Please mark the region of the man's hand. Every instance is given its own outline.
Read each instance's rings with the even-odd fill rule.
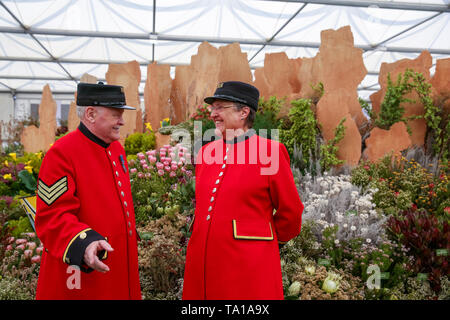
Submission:
[[[86,265],[95,270],[104,273],[110,271],[109,267],[105,264],[101,262],[97,255],[98,252],[104,250],[111,252],[114,250],[107,241],[103,240],[93,241],[93,242],[89,244],[85,251],[84,256],[84,261]]]

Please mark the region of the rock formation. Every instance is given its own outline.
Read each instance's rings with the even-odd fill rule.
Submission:
[[[49,85],[44,85],[41,101],[39,108],[39,128],[33,125],[24,128],[21,137],[21,143],[23,144],[25,152],[37,152],[42,151],[46,152],[54,142],[57,127],[56,120],[57,105],[52,95]]]

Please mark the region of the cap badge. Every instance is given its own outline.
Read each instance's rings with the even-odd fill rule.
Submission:
[[[217,87],[218,88],[222,88],[223,86],[223,82],[222,82],[218,84]]]

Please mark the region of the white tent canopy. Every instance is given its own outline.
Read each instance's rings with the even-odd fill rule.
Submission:
[[[369,73],[359,86],[359,95],[366,100],[378,87],[378,73],[382,62],[391,62],[406,58],[415,58],[425,49],[432,54],[434,66],[436,59],[450,58],[450,1],[429,0],[323,1],[204,0],[45,0],[0,0],[0,92],[9,92],[13,95],[24,93],[41,93],[44,85],[48,83],[54,93],[73,93],[80,78],[86,72],[104,80],[109,63],[120,63],[136,60],[141,64],[142,81],[139,91],[143,92],[146,74],[146,65],[153,62],[175,66],[189,64],[191,56],[196,54],[200,42],[207,41],[216,46],[221,46],[234,42],[240,42],[242,51],[247,53],[250,66],[254,68],[263,66],[265,53],[285,51],[289,58],[314,57],[320,45],[320,32],[326,29],[336,29],[350,24],[356,46],[364,50],[364,63]]]

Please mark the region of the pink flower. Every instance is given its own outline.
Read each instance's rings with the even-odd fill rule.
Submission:
[[[135,168],[131,168],[130,171],[130,173],[136,173],[137,171],[137,169]]]
[[[180,159],[179,159],[182,163],[186,163],[186,159],[184,157],[180,157]]]
[[[163,148],[167,149],[171,148],[171,145],[163,145]]]
[[[172,152],[169,154],[171,159],[174,159],[175,158],[175,154],[176,153]]]
[[[186,173],[187,176],[190,177],[192,176],[192,171],[191,170],[187,170]]]
[[[185,167],[181,167],[181,171],[184,173],[186,173],[187,169],[186,171]]]
[[[140,152],[140,153],[137,154],[138,159],[140,160],[145,159],[145,155],[144,154]]]
[[[27,243],[27,240],[25,239],[18,239],[14,242],[18,245],[19,245]]]
[[[178,165],[176,163],[171,165],[171,169],[172,171],[176,171],[178,169]]]
[[[19,249],[24,250],[25,249],[25,245],[23,244],[16,246],[16,249]]]
[[[150,150],[148,155],[155,156],[156,156],[156,150],[151,150],[151,152]]]
[[[140,160],[141,167],[142,166],[147,164],[147,163],[145,159],[144,160]]]
[[[143,167],[144,170],[148,170],[149,168],[150,167],[146,164],[144,164]]]
[[[151,176],[151,174],[149,173],[145,173],[145,177],[148,178],[152,177]]]
[[[164,171],[160,169],[159,171],[158,169],[158,174],[159,176],[163,176],[164,175]]]
[[[39,263],[41,259],[41,257],[37,255],[38,256],[34,256],[31,258],[31,262],[34,263]]]
[[[164,164],[160,163],[162,162],[157,162],[156,166],[158,170],[160,170],[164,168]]]
[[[12,246],[13,245],[9,245],[6,247],[6,251],[9,251],[13,249]]]
[[[42,253],[44,248],[42,247],[44,246],[38,246],[40,247],[36,248],[36,252],[37,254],[41,254]]]
[[[153,156],[149,156],[149,159],[150,163],[156,163],[157,159],[157,158]]]
[[[164,166],[169,166],[170,162],[169,161],[165,161],[163,162]]]
[[[138,173],[138,178],[143,178],[144,176],[145,175],[141,172]]]
[[[178,153],[178,157],[183,157],[184,156],[184,152],[180,151]]]
[[[8,243],[11,243],[15,241],[15,238],[11,236],[12,237],[10,237],[7,239]]]
[[[179,167],[182,167],[183,166],[183,162],[179,161],[178,164]]]
[[[170,172],[170,177],[176,177],[176,173],[177,172],[174,171]]]
[[[33,253],[33,251],[28,249],[29,250],[25,250],[24,253],[24,257],[27,258],[31,257]]]
[[[36,234],[33,232],[29,232],[25,233],[22,233],[28,237],[32,238],[36,237]]]
[[[34,250],[36,247],[37,246],[35,242],[29,242],[28,241],[27,246],[30,250]]]
[[[165,166],[164,168],[167,172],[171,171],[171,167],[169,166]]]

